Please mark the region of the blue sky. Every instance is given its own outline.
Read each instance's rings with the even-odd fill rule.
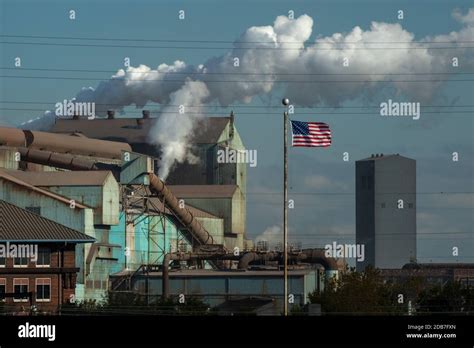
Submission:
[[[354,161],[375,153],[398,153],[417,160],[418,207],[418,255],[420,260],[453,261],[450,245],[461,247],[459,261],[474,261],[474,192],[473,94],[473,82],[448,81],[442,85],[428,105],[472,105],[465,108],[432,108],[423,110],[441,112],[436,114],[422,114],[420,121],[403,118],[382,118],[371,111],[366,114],[339,114],[352,112],[346,107],[377,106],[382,100],[402,98],[389,90],[368,99],[358,98],[344,103],[340,109],[326,108],[305,109],[296,105],[295,119],[330,123],[333,133],[333,146],[327,149],[290,149],[290,198],[295,199],[296,208],[290,211],[290,234],[310,246],[321,246],[336,239],[340,242],[353,241],[355,232]],[[451,13],[457,7],[465,14],[471,3],[466,1],[358,1],[356,6],[353,1],[54,1],[22,1],[0,0],[0,30],[2,35],[25,35],[99,38],[139,38],[143,39],[233,41],[251,26],[272,25],[277,15],[287,15],[293,9],[296,17],[307,13],[314,21],[310,43],[318,37],[350,32],[356,25],[367,31],[372,21],[399,23],[417,39],[460,31],[461,25],[453,19]],[[171,64],[178,59],[195,66],[228,51],[232,45],[225,44],[200,44],[214,49],[141,48],[119,47],[78,47],[0,44],[0,68],[13,67],[14,57],[22,57],[22,68],[73,69],[105,70],[110,72],[83,73],[36,71],[1,70],[0,76],[10,75],[47,76],[52,79],[0,78],[0,124],[16,125],[43,113],[35,110],[4,110],[9,109],[49,109],[52,105],[30,103],[35,102],[54,102],[73,97],[83,87],[96,86],[99,80],[57,80],[50,77],[69,76],[107,80],[118,69],[123,68],[123,57],[130,57],[133,66],[144,64],[154,68],[163,63]],[[232,108],[236,114],[237,126],[248,149],[258,149],[258,167],[248,169],[248,235],[254,237],[281,221],[281,135],[281,109],[264,106],[279,106],[284,89],[278,86],[269,94],[255,97],[250,105],[263,108],[246,108],[239,102],[228,108],[210,107],[211,112],[227,115]],[[105,44],[123,46],[136,45],[133,41],[113,41]],[[33,40],[1,37],[1,41],[28,42]],[[455,151],[460,153],[460,162],[452,162],[451,154]],[[70,9],[76,10],[76,19],[72,22],[67,15]],[[178,20],[178,10],[186,10],[186,20]],[[396,16],[399,9],[404,10],[405,18],[400,22]],[[350,152],[350,162],[342,161],[342,152]],[[302,91],[289,89],[286,93],[289,98]],[[462,65],[459,71],[473,72]],[[469,79],[473,75],[464,75],[458,78]],[[300,195],[307,192],[320,193],[312,195]],[[253,111],[266,113],[257,116]],[[455,114],[449,111],[467,111]],[[150,43],[157,46],[167,43]],[[21,103],[4,103],[17,100]]]

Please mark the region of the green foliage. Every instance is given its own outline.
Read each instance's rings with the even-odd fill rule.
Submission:
[[[352,269],[340,274],[338,278],[327,279],[324,290],[309,295],[310,302],[321,304],[322,311],[327,314],[408,314],[408,302],[411,301],[414,312],[422,313],[453,312],[474,312],[474,289],[464,286],[458,282],[448,282],[443,285],[431,285],[423,277],[410,277],[405,280],[396,282],[384,281],[378,270],[369,267],[363,272],[357,272]],[[402,299],[400,304],[400,294]]]
[[[311,303],[320,303],[323,312],[329,313],[348,314],[355,314],[353,313],[363,314],[401,313],[403,310],[403,305],[397,302],[397,293],[395,287],[390,284],[385,283],[381,277],[379,271],[372,268],[368,268],[363,272],[357,272],[353,270],[349,270],[340,274],[338,278],[327,279],[324,291],[311,293],[309,297]]]
[[[444,286],[440,285],[434,286],[421,292],[418,299],[418,311],[424,313],[453,312],[474,312],[474,289],[463,286],[460,282],[447,282]]]

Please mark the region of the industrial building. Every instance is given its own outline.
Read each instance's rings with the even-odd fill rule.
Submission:
[[[356,244],[365,245],[365,261],[355,263],[357,270],[362,272],[368,265],[383,269],[400,269],[406,264],[416,259],[416,161],[399,155],[400,154],[390,155],[376,154],[368,158],[356,161]]]
[[[95,242],[78,244],[75,248],[75,264],[78,269],[75,290],[76,300],[103,300],[109,291],[124,291],[142,293],[141,282],[145,279],[147,293],[165,297],[176,296],[177,291],[184,291],[186,295],[197,293],[197,288],[216,285],[214,294],[227,301],[235,300],[235,296],[277,296],[281,275],[282,251],[255,250],[251,241],[246,239],[246,166],[241,163],[216,163],[217,150],[222,147],[245,149],[234,124],[234,117],[206,118],[199,122],[193,140],[201,161],[196,165],[177,165],[165,183],[156,175],[159,165],[159,150],[148,144],[147,135],[153,121],[145,111],[141,119],[116,119],[111,111],[107,119],[84,120],[74,117],[68,120],[58,119],[52,133],[0,127],[0,198],[8,203],[93,238]],[[308,249],[290,251],[290,275],[298,305],[307,302],[307,294],[321,286],[322,274],[332,275],[340,269],[336,260],[326,258],[322,249]],[[183,278],[185,288],[174,287]],[[261,265],[262,271],[251,269],[255,264]],[[275,299],[275,303],[280,307],[281,299]],[[212,303],[224,305],[222,301]]]
[[[185,163],[176,165],[165,182],[170,185],[237,185],[245,194],[246,188],[246,165],[242,163],[217,163],[217,152],[220,148],[227,147],[237,150],[245,150],[243,142],[235,125],[235,118],[233,113],[228,117],[206,117],[197,121],[195,132],[190,140],[194,148],[194,152],[199,158],[199,163],[193,164]],[[149,132],[156,119],[150,117],[150,112],[144,109],[142,118],[136,118],[116,117],[114,111],[108,111],[108,117],[91,120],[77,117],[57,119],[51,131],[55,133],[83,135],[90,138],[128,143],[134,152],[143,154],[160,159],[160,149],[149,142]],[[179,115],[183,118],[189,116]]]
[[[282,292],[283,284],[283,272],[270,269],[261,269],[233,271],[193,270],[178,270],[170,273],[170,296],[177,297],[181,294],[197,297],[212,307],[221,306],[229,301],[255,297],[273,299],[272,304],[275,314],[279,314],[283,305],[283,296]],[[294,269],[289,274],[289,293],[294,295],[294,306],[302,306],[309,302],[308,295],[316,290],[320,290],[323,286],[322,268],[313,269],[308,268],[304,269]],[[163,277],[162,272],[156,271],[144,274],[140,273],[133,278],[132,289],[135,293],[144,295],[148,294],[152,300],[162,295]],[[118,273],[110,277],[113,283],[125,274]]]
[[[166,185],[189,185],[196,186],[203,185],[200,190],[202,197],[196,197],[197,186],[193,190],[193,202],[198,202],[198,209],[205,202],[221,203],[214,199],[213,192],[224,190],[220,185],[225,185],[227,190],[233,190],[233,199],[226,203],[227,209],[213,208],[206,210],[207,206],[202,209],[224,220],[226,224],[224,235],[225,239],[224,244],[230,247],[238,247],[242,250],[250,246],[251,241],[246,239],[246,192],[247,168],[245,163],[218,163],[217,158],[218,150],[227,147],[235,150],[244,151],[245,147],[235,125],[234,113],[227,117],[208,117],[198,120],[196,130],[190,140],[193,146],[193,152],[200,159],[196,164],[179,163],[172,170],[166,180]],[[107,118],[90,120],[78,117],[58,119],[51,131],[57,133],[65,134],[82,135],[90,138],[123,142],[129,144],[134,152],[144,154],[157,159],[159,164],[160,148],[149,143],[149,133],[155,119],[150,117],[150,112],[144,109],[142,118],[116,118],[114,112],[110,110]],[[178,117],[189,117],[184,114]],[[182,196],[178,198],[191,198]]]

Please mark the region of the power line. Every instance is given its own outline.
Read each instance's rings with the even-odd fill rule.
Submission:
[[[262,76],[346,76],[358,76],[377,75],[392,76],[431,75],[472,75],[474,72],[441,72],[397,73],[275,73],[277,72],[261,73],[235,72],[178,72],[173,71],[169,72],[160,72],[158,73],[169,75],[229,75]],[[109,73],[116,73],[118,70],[100,70],[78,69],[63,69],[41,68],[6,67],[0,67],[1,70],[22,70],[43,71],[74,72],[81,72],[94,73],[98,72]],[[147,73],[151,71],[127,71],[128,74],[138,74]]]
[[[237,50],[272,50],[281,51],[308,50],[309,47],[294,47],[296,48],[282,47],[232,47],[209,47],[205,46],[201,47],[195,46],[153,46],[121,45],[86,44],[66,43],[27,42],[11,41],[2,41],[0,44],[17,45],[28,45],[49,46],[72,47],[86,47],[109,48],[158,49],[174,49],[197,50],[210,50],[223,49],[230,50],[228,49]],[[425,47],[421,46],[401,47],[320,47],[310,46],[309,49],[317,51],[329,51],[350,49],[351,50],[425,50],[468,49],[474,48],[474,46],[448,47]],[[352,44],[342,43],[339,45],[350,45]],[[415,43],[413,44],[424,45],[421,43]],[[319,43],[323,45],[327,43]]]
[[[355,236],[355,229],[354,232],[344,233],[319,233],[316,231],[312,233],[300,233],[294,232],[290,234],[293,236],[303,236],[320,237],[324,236],[328,237],[347,236]],[[424,233],[417,232],[417,236],[432,235],[446,235],[465,234],[474,235],[474,231],[465,232],[455,231],[451,231],[447,232],[422,232]],[[377,236],[382,235],[409,235],[414,234],[409,232],[402,232],[396,233],[378,233]]]
[[[101,38],[61,36],[51,36],[29,35],[22,35],[0,34],[0,37],[27,38],[40,39],[76,40],[105,41],[129,41],[136,42],[134,41],[153,42],[169,42],[192,43],[231,43],[229,44],[240,43],[265,44],[272,44],[276,42],[272,41],[237,41],[215,40],[190,40],[168,39],[155,39],[133,38]],[[397,44],[410,44],[414,43],[425,44],[444,44],[467,43],[474,43],[474,41],[466,40],[455,40],[451,41],[425,41],[421,42],[405,41],[372,41],[368,42],[354,41],[347,41],[343,43],[345,44]],[[301,44],[291,41],[277,42],[283,44]]]
[[[426,111],[422,114],[438,114],[442,115],[449,114],[472,114],[474,111],[438,111],[440,112],[432,111]],[[332,112],[326,114],[327,116],[334,115],[352,115],[381,116],[377,113],[355,112],[348,112],[338,113]],[[185,112],[184,114],[178,111],[175,112],[171,111],[148,110],[153,113],[168,114],[173,114],[180,115],[184,116],[188,114],[192,115],[193,114],[200,115],[204,112]],[[44,109],[30,108],[0,108],[0,110],[9,111],[35,111],[44,112]],[[239,112],[239,115],[248,115],[255,116],[259,115],[280,116],[270,112]],[[222,116],[222,112],[205,112],[206,115]],[[297,116],[298,115],[314,115],[314,113],[306,112],[308,113],[298,112]],[[141,112],[135,111],[127,113],[139,113]],[[106,118],[99,118],[102,119]]]
[[[385,195],[402,194],[431,195],[444,194],[442,195],[451,194],[474,194],[474,192],[470,191],[459,191],[453,192],[439,191],[433,192],[393,192],[373,193],[376,195]],[[289,191],[289,194],[296,195],[355,195],[355,192],[293,192]],[[284,192],[260,192],[254,191],[256,192],[247,191],[246,194],[269,195],[282,195]]]
[[[339,106],[337,107],[331,106],[297,107],[300,109],[310,110],[321,109],[380,109],[379,105],[375,106]],[[39,104],[46,105],[55,104],[59,102],[61,103],[64,101],[50,101],[46,102],[32,101],[12,101],[4,100],[0,102],[0,103],[9,104]],[[275,105],[229,105],[222,108],[258,108],[268,109],[270,108],[281,109],[281,106]],[[421,105],[421,107],[426,108],[467,108],[474,107],[474,104],[470,105]],[[108,103],[95,103],[93,104],[98,105],[117,106],[124,107],[124,104]],[[184,107],[191,108],[195,107],[198,108],[202,108],[204,105],[197,105],[183,104]],[[173,106],[178,107],[182,104],[163,104],[164,107]],[[216,105],[209,105],[210,108]]]
[[[438,82],[474,82],[474,79],[449,80],[445,79],[415,80],[247,80],[241,79],[243,80],[201,80],[206,83],[372,83],[376,82],[395,83],[403,82],[408,83],[417,82],[415,83]],[[46,76],[24,76],[2,75],[0,78],[14,78],[35,79],[68,80],[95,81],[104,81],[104,78],[71,77],[66,77],[62,76],[58,77]],[[159,83],[166,82],[184,83],[184,80],[172,79],[135,79],[132,81],[155,82]],[[125,80],[121,78],[109,79],[109,81],[113,81],[120,82]]]

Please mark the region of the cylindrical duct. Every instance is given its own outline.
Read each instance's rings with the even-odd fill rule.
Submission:
[[[66,154],[60,154],[47,151],[43,151],[25,148],[19,148],[18,150],[21,156],[22,161],[55,167],[70,170],[93,170],[97,169],[94,162],[76,158],[74,156]]]
[[[115,159],[122,159],[122,152],[131,152],[132,150],[129,144],[120,142],[107,141],[67,135],[43,132],[37,131],[21,130],[13,128],[0,127],[0,145],[20,147],[26,147],[33,149],[56,152],[99,157]]]
[[[159,195],[162,196],[165,203],[168,207],[189,230],[195,239],[201,244],[214,244],[214,241],[212,237],[204,227],[198,222],[187,208],[181,208],[178,200],[159,177],[154,174],[149,174],[150,184],[150,188]]]

